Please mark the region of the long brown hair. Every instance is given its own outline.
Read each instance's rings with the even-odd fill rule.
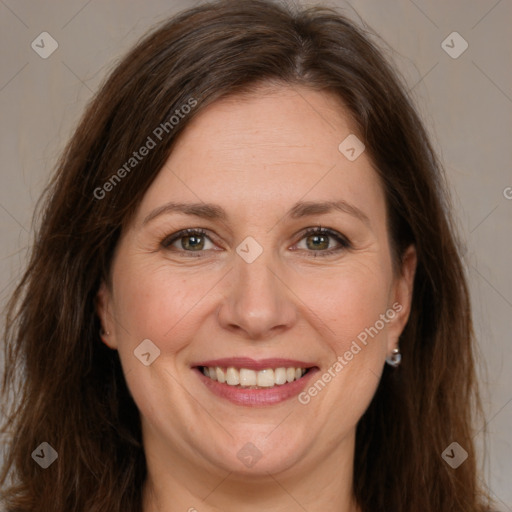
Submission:
[[[10,302],[6,319],[3,393],[10,406],[2,431],[10,437],[2,473],[3,499],[9,512],[62,511],[140,512],[142,489],[146,474],[139,415],[125,383],[117,352],[107,349],[99,338],[100,323],[95,311],[95,297],[102,278],[108,280],[111,257],[122,230],[162,166],[182,130],[206,106],[225,95],[252,92],[258,84],[271,82],[335,92],[348,108],[384,186],[396,263],[407,245],[415,244],[418,256],[411,316],[400,340],[404,363],[396,371],[386,367],[374,399],[358,424],[354,470],[355,495],[363,511],[480,512],[487,509],[485,494],[479,483],[473,443],[473,413],[481,411],[474,370],[473,337],[468,289],[451,220],[442,169],[401,81],[362,28],[328,8],[293,9],[262,0],[227,0],[199,6],[172,18],[143,39],[114,69],[87,109],[63,155],[38,211],[39,219],[29,265]],[[30,454],[44,441],[58,452],[58,460],[46,470],[35,463]],[[454,440],[468,452],[468,459],[455,470],[440,455]],[[134,151],[146,144],[151,135],[156,146],[133,167],[125,167]],[[196,104],[184,115],[182,106]],[[163,124],[160,134],[158,141],[154,130]]]

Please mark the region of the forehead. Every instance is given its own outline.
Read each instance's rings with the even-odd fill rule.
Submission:
[[[253,208],[266,209],[295,203],[299,200],[336,200],[341,199],[365,203],[372,202],[376,208],[383,207],[384,203],[381,187],[368,155],[364,152],[354,161],[349,161],[339,150],[340,143],[348,136],[355,133],[354,125],[339,99],[333,94],[295,86],[265,89],[250,95],[226,97],[211,104],[201,111],[182,133],[166,163],[145,195],[141,206],[142,214],[148,208],[177,198],[222,204],[227,210],[236,206],[239,214],[243,211],[253,215]]]

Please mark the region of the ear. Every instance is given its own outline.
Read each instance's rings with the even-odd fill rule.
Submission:
[[[411,244],[405,251],[402,258],[399,273],[395,278],[393,287],[390,298],[390,308],[396,313],[395,317],[391,320],[388,326],[388,340],[387,353],[390,354],[394,348],[398,347],[398,340],[408,320],[410,313],[413,294],[413,288],[414,280],[417,264],[417,255],[415,247]]]
[[[115,324],[113,320],[112,309],[112,302],[111,292],[103,279],[96,296],[96,311],[100,320],[102,329],[100,333],[100,336],[103,342],[109,347],[113,349],[117,349],[117,345],[115,331]]]

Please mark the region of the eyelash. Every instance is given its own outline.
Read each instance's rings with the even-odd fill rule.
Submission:
[[[307,228],[301,235],[300,241],[309,236],[314,235],[319,235],[328,236],[334,238],[339,245],[337,248],[322,250],[306,251],[313,255],[310,257],[317,257],[317,255],[326,256],[334,254],[353,247],[347,238],[336,231],[319,226],[315,227]]]
[[[298,243],[309,236],[314,235],[322,235],[334,238],[338,242],[339,247],[333,249],[305,251],[310,253],[310,257],[316,257],[319,255],[323,257],[331,255],[350,248],[352,247],[350,241],[345,237],[336,231],[319,226],[308,228],[302,233]],[[206,251],[197,251],[197,255],[194,251],[189,251],[178,249],[171,249],[171,245],[176,241],[183,237],[197,235],[207,238],[211,240],[206,231],[201,228],[188,228],[167,236],[162,240],[160,245],[165,249],[173,250],[177,252],[188,253],[187,257],[202,257],[202,253]]]

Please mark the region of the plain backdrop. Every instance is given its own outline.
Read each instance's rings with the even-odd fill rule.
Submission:
[[[481,380],[483,384],[488,439],[485,476],[501,509],[512,512],[512,353],[509,349],[512,324],[511,226],[512,214],[512,61],[511,0],[434,0],[352,0],[313,2],[335,7],[359,23],[363,21],[383,39],[379,43],[403,74],[445,166],[453,197],[457,222],[465,244],[466,262],[472,293]],[[0,266],[0,303],[3,307],[22,270],[31,241],[34,206],[54,167],[57,157],[71,134],[84,108],[114,64],[151,26],[176,12],[201,3],[190,0],[147,0],[143,2],[79,0],[37,2],[33,0],[0,0],[0,67],[1,149],[0,225],[1,233]],[[48,32],[58,45],[57,50],[44,60],[30,45],[43,32]],[[479,432],[474,438],[480,447],[484,441]]]

